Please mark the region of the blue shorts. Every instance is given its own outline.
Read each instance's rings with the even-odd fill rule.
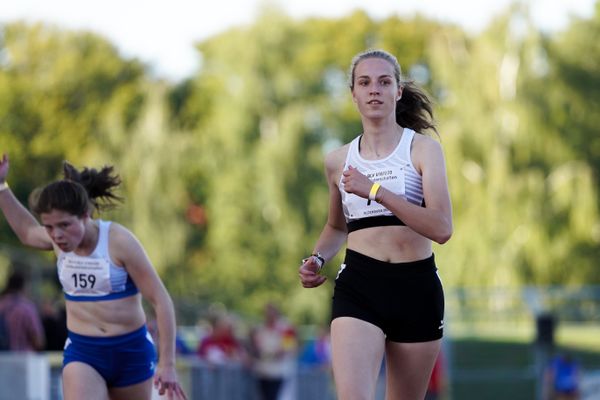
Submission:
[[[63,368],[70,362],[81,362],[91,366],[103,377],[109,387],[124,387],[139,383],[151,378],[154,374],[156,359],[156,350],[152,339],[145,325],[130,333],[122,335],[109,337],[94,337],[82,335],[69,331],[64,351]]]

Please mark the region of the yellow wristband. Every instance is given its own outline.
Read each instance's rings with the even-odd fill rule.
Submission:
[[[373,183],[372,188],[371,186],[370,192],[368,198],[370,200],[375,200],[378,191],[381,186],[380,183]]]
[[[0,184],[0,192],[1,192],[9,188],[9,186],[7,182],[5,181],[1,183]]]

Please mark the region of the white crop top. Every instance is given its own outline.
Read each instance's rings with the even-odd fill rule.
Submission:
[[[117,299],[137,294],[138,290],[125,269],[115,264],[112,260],[109,253],[109,241],[110,221],[98,220],[99,230],[98,244],[90,256],[80,256],[72,252],[61,252],[58,256],[57,262],[58,274],[66,299],[73,301],[97,301]]]
[[[378,182],[384,187],[395,194],[404,196],[411,203],[423,206],[423,200],[422,177],[415,168],[411,159],[411,147],[415,132],[405,127],[399,143],[392,153],[384,159],[374,160],[366,160],[360,156],[360,142],[362,135],[354,139],[350,145],[344,166],[345,171],[350,166],[356,168],[374,182]],[[382,205],[376,202],[369,202],[365,198],[346,192],[340,178],[339,186],[344,213],[349,232],[356,230],[375,226],[398,225],[406,225]]]

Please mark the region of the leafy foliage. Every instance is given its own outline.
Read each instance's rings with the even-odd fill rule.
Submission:
[[[66,31],[45,25],[10,24],[3,27],[0,54],[0,149],[11,154],[11,186],[24,203],[30,190],[58,176],[63,158],[79,166],[115,165],[123,180],[124,207],[109,216],[129,227],[141,240],[178,303],[192,305],[185,310],[186,318],[194,319],[200,305],[218,301],[243,313],[256,314],[268,300],[277,302],[297,321],[326,321],[332,283],[317,290],[305,290],[298,285],[297,270],[301,258],[310,252],[327,216],[327,190],[323,170],[324,154],[359,134],[362,126],[349,94],[346,73],[353,55],[369,47],[382,47],[397,55],[405,73],[424,87],[434,98],[440,138],[446,154],[449,181],[454,208],[455,235],[448,244],[434,248],[446,286],[600,283],[595,268],[600,238],[598,183],[600,144],[594,129],[600,123],[597,109],[600,49],[595,39],[600,28],[600,6],[591,19],[573,21],[567,30],[548,37],[532,27],[526,9],[516,5],[491,23],[483,33],[471,37],[457,27],[417,17],[409,19],[393,16],[376,21],[360,10],[339,19],[313,18],[295,21],[276,9],[265,8],[252,25],[231,29],[196,45],[204,63],[194,77],[174,85],[151,80],[139,61],[123,59],[108,41],[91,33]],[[0,241],[17,244],[6,223],[0,222]],[[342,254],[328,266],[326,273],[332,282]]]

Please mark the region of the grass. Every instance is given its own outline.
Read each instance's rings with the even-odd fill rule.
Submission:
[[[497,338],[465,337],[452,340],[450,349],[450,384],[451,398],[458,400],[480,399],[493,400],[507,399],[516,400],[530,400],[535,398],[535,391],[536,387],[533,350],[531,345],[510,340],[502,341]]]
[[[449,395],[452,400],[506,400],[530,400],[536,398],[539,368],[535,367],[539,356],[534,345],[535,331],[525,324],[500,324],[491,322],[487,324],[461,324],[461,326],[452,326],[446,341],[445,349],[449,366]],[[555,332],[556,351],[567,351],[577,359],[585,370],[600,370],[600,325],[577,325],[561,324]]]

